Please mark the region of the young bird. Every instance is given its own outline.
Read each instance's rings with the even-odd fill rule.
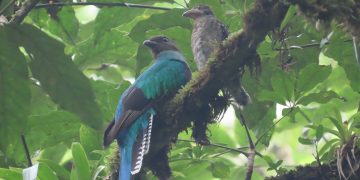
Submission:
[[[191,79],[191,72],[184,57],[179,51],[174,42],[163,36],[155,36],[148,40],[145,40],[143,44],[151,49],[155,61],[145,72],[141,74],[129,88],[124,91],[120,98],[115,114],[114,118],[105,131],[104,136],[104,146],[107,147],[116,138],[121,154],[121,159],[119,175],[119,180],[129,180],[132,176],[140,171],[142,164],[143,156],[148,153],[150,146],[151,131],[153,122],[153,118],[156,113],[154,106],[156,103],[173,94]]]
[[[183,16],[190,18],[194,20],[194,22],[191,40],[192,51],[198,68],[199,70],[203,68],[207,62],[208,59],[223,40],[227,38],[229,34],[228,30],[223,23],[218,20],[214,15],[210,8],[204,5],[200,5],[189,10],[183,13]],[[236,101],[237,105],[242,106],[247,105],[251,101],[249,95],[243,87],[240,82],[239,78],[235,78],[227,85],[226,89]]]

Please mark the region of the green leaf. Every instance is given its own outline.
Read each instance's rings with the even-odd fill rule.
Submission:
[[[350,132],[351,131],[355,131],[356,129],[360,129],[360,112],[355,113],[350,119],[349,117],[349,125],[350,123],[349,127]]]
[[[292,101],[293,100],[294,90],[294,84],[292,80],[290,79],[289,74],[287,74],[280,70],[277,71],[276,70],[271,78],[271,82],[273,89],[274,92],[279,95],[284,99],[288,101]]]
[[[317,85],[327,79],[331,72],[331,66],[320,66],[316,64],[313,63],[308,65],[300,71],[298,80],[297,81],[297,91],[299,94],[303,94],[309,91],[315,87]]]
[[[64,7],[59,8],[43,9],[38,9],[35,11],[31,11],[29,15],[29,16],[34,24],[42,29],[44,29],[52,34],[60,38],[65,42],[71,45],[75,45],[77,37],[77,35],[79,31],[79,23],[77,17],[76,19],[74,8],[69,6],[69,7],[64,6]],[[55,15],[56,16],[50,16],[48,12],[53,11]]]
[[[30,92],[28,78],[28,69],[25,58],[19,50],[18,44],[14,43],[13,37],[18,35],[10,28],[4,27],[0,27],[0,37],[1,41],[0,46],[0,91],[1,95],[0,102],[0,135],[1,139],[0,144],[0,150],[4,153],[6,157],[11,159],[16,158],[15,149],[20,139],[20,135],[23,134],[27,124],[27,118],[30,107]]]
[[[105,7],[101,8],[96,18],[95,23],[95,43],[99,42],[98,41],[105,32],[109,31],[113,28],[129,22],[144,11],[143,9],[129,8],[118,8],[108,7]]]
[[[190,23],[189,19],[182,17],[183,10],[179,10],[175,9],[174,10],[168,11],[164,13],[152,15],[150,18],[144,20],[137,23],[131,31],[129,35],[132,39],[140,44],[146,39],[146,31],[157,28],[163,30],[172,27],[179,26],[188,29],[192,29],[192,25]],[[163,20],[166,19],[166,21]]]
[[[116,64],[123,68],[127,70],[133,71],[135,67],[135,63],[134,58],[137,50],[138,44],[129,37],[127,32],[120,32],[116,30],[111,30],[102,35],[101,39],[99,39],[95,44],[95,38],[91,37],[86,40],[78,46],[78,50],[75,54],[74,60],[78,66],[82,69],[89,69],[91,68],[95,70],[99,69],[104,64]]]
[[[257,98],[258,98],[259,101],[274,101],[281,104],[286,104],[285,99],[278,93],[273,91],[269,91],[264,89],[265,90],[260,91]]]
[[[70,172],[63,167],[56,163],[50,160],[46,159],[39,159],[38,162],[40,162],[42,164],[46,164],[49,168],[56,173],[57,177],[59,177],[59,179],[65,179],[63,180],[70,179]]]
[[[95,150],[102,150],[102,133],[99,132],[85,126],[81,126],[80,131],[80,141],[86,151],[87,152],[89,153]]]
[[[35,115],[30,117],[28,122],[29,126],[26,131],[26,135],[30,150],[34,151],[39,148],[44,148],[56,145],[62,142],[69,145],[74,141],[78,139],[78,134],[80,125],[78,117],[68,112],[64,111],[54,111],[47,114],[41,115]]]
[[[96,102],[100,105],[101,110],[103,113],[103,118],[108,122],[112,120],[114,116],[114,113],[116,109],[119,99],[121,95],[124,91],[127,88],[131,85],[129,81],[123,81],[118,85],[106,82],[107,81],[103,81],[97,80],[99,81],[91,81],[92,88],[94,89],[95,94],[96,98]]]
[[[322,156],[326,151],[327,153],[327,150],[337,142],[339,142],[339,139],[332,139],[328,141],[321,147],[321,148],[318,153],[319,153],[319,156]]]
[[[18,34],[17,39],[25,49],[32,56],[30,66],[33,76],[40,81],[42,87],[50,96],[54,102],[58,104],[63,108],[78,115],[83,123],[96,129],[100,129],[102,124],[101,113],[98,106],[95,102],[92,90],[88,80],[78,69],[69,56],[65,55],[63,51],[64,49],[64,45],[33,26],[23,24],[17,31]]]
[[[323,127],[324,132],[332,134],[340,138],[340,135],[338,131],[325,127]],[[317,126],[313,125],[308,125],[304,127],[312,128],[310,129],[316,130],[317,128]]]
[[[301,97],[297,104],[307,105],[313,102],[315,102],[319,103],[324,104],[336,98],[337,99],[341,99],[341,98],[338,94],[333,91],[320,91],[322,92],[308,94],[308,95]]]
[[[345,32],[341,30],[337,29],[336,28],[331,38],[331,42],[328,47],[324,50],[325,55],[336,60],[338,62],[340,66],[344,68],[346,75],[347,78],[350,82],[351,88],[355,91],[359,92],[360,90],[360,80],[359,65],[356,59],[353,47],[352,42],[346,41],[349,39]]]
[[[335,118],[331,117],[326,118],[329,119],[336,128],[340,135],[340,137],[343,143],[345,143],[347,138],[346,134],[345,130],[346,131],[344,126],[341,120],[342,119],[339,119]]]
[[[14,7],[15,2],[11,0],[4,0],[0,1],[0,10],[4,11],[1,13],[5,16],[3,17],[11,17],[9,16],[14,14],[15,5]],[[6,10],[5,8],[6,6]]]
[[[285,118],[285,116],[289,117],[292,122],[296,122],[295,114],[296,115],[299,111],[300,113],[300,108],[298,107],[292,107],[290,108],[285,108],[282,110],[282,114]]]
[[[79,179],[91,179],[91,176],[89,162],[87,158],[86,154],[81,144],[76,142],[74,143],[73,143],[71,148],[72,152],[73,160],[74,160],[75,168],[78,180]]]
[[[268,164],[269,168],[267,169],[268,171],[273,170],[275,170],[282,164],[283,160],[280,160],[276,162],[274,162],[270,156],[265,155],[265,156],[262,157],[266,162]]]
[[[296,7],[295,5],[291,5],[288,10],[286,15],[285,16],[285,17],[282,22],[280,27],[280,31],[283,31],[286,26],[291,19],[296,15],[297,9],[296,11]]]
[[[275,163],[275,167],[279,167],[283,162],[283,160],[280,160]]]
[[[23,173],[19,172],[12,170],[8,169],[0,168],[0,179],[9,180],[15,180],[22,179],[22,174]]]
[[[39,165],[38,174],[38,178],[41,180],[56,180],[58,179],[57,176],[56,176],[54,171],[48,166],[46,165],[48,164],[42,163],[40,161]]]
[[[315,142],[311,139],[300,137],[299,136],[298,140],[301,144],[308,145],[313,145],[314,143]]]
[[[214,162],[216,163],[212,163],[210,167],[209,167],[214,177],[222,179],[228,178],[230,173],[230,169],[229,166],[222,162]]]
[[[318,141],[323,137],[324,131],[324,127],[321,125],[319,125],[316,130],[316,141]]]
[[[101,165],[97,167],[94,172],[92,180],[94,180],[98,179],[98,177],[101,172],[102,171],[106,168],[105,167],[104,165]]]

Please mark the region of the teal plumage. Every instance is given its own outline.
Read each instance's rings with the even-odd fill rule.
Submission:
[[[191,79],[191,73],[183,55],[178,50],[174,43],[165,37],[161,36],[156,36],[144,42],[146,46],[150,47],[155,58],[155,62],[143,73],[135,80],[134,84],[129,87],[121,96],[116,110],[114,119],[107,128],[104,135],[104,145],[108,146],[113,139],[117,139],[118,144],[121,152],[121,158],[119,179],[124,180],[130,179],[132,175],[140,171],[143,157],[149,150],[150,146],[151,130],[153,118],[156,113],[154,105],[161,100],[166,97],[173,94]]]

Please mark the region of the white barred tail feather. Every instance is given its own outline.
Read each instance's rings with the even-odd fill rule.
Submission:
[[[149,124],[147,128],[142,131],[137,138],[137,139],[133,146],[133,152],[132,159],[131,174],[133,175],[138,173],[141,169],[144,155],[148,153],[149,152],[151,136],[151,133],[153,121],[153,115],[150,115],[149,120]]]

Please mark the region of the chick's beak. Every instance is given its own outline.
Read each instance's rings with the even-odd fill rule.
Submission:
[[[145,40],[143,43],[143,45],[150,47],[154,47],[157,43],[153,41],[149,40]]]
[[[182,16],[191,18],[195,18],[201,15],[202,12],[200,10],[196,9],[191,9],[187,11],[185,11],[182,15]]]

